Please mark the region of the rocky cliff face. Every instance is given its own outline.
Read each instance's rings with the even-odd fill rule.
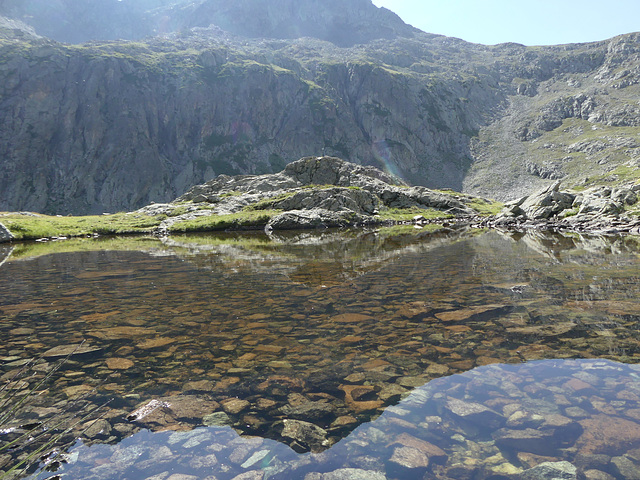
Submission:
[[[477,129],[482,115],[481,107],[466,108],[458,97],[476,95],[459,81],[427,84],[416,75],[358,59],[358,51],[339,49],[318,41],[276,42],[266,47],[254,43],[242,49],[232,41],[226,43],[218,32],[210,31],[145,44],[117,43],[65,46],[44,40],[5,42],[0,50],[4,62],[0,67],[0,120],[5,127],[0,133],[0,155],[4,167],[0,173],[0,208],[60,213],[126,210],[155,201],[165,201],[218,174],[265,173],[281,170],[287,162],[311,154],[335,154],[357,163],[381,166],[417,184],[461,186],[464,169],[469,165],[467,132]]]
[[[245,0],[231,4],[210,0],[179,2],[156,0],[115,2],[105,14],[92,1],[61,1],[54,5],[68,18],[85,18],[74,30],[83,41],[94,19],[103,18],[95,36],[113,39],[126,24],[112,19],[127,6],[132,27],[121,36],[135,38],[159,31],[154,19],[164,18],[164,31],[184,30],[140,42],[114,41],[66,45],[38,36],[13,20],[0,25],[0,209],[62,213],[84,213],[133,209],[151,202],[168,200],[219,174],[259,174],[279,171],[289,162],[307,155],[333,154],[355,163],[378,166],[414,184],[451,188],[502,199],[520,196],[559,178],[571,185],[637,181],[640,123],[637,102],[640,77],[639,36],[629,35],[594,44],[531,48],[510,44],[489,47],[419,32],[367,0],[311,2]],[[31,21],[39,35],[37,0],[7,1],[0,6],[0,12]],[[225,28],[208,27],[216,22]]]

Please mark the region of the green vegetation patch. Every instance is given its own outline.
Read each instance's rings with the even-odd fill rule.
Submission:
[[[296,190],[291,192],[284,192],[273,197],[267,199],[261,200],[251,205],[245,207],[244,211],[248,212],[255,211],[261,211],[273,209],[274,204],[281,201],[291,197],[298,193]]]
[[[481,198],[476,198],[471,201],[466,203],[467,206],[475,210],[479,215],[484,216],[496,215],[502,211],[504,204],[500,202]]]
[[[58,216],[11,214],[0,215],[0,220],[14,236],[16,240],[32,240],[41,238],[62,237],[75,237],[95,234],[110,235],[140,233],[150,233],[166,219],[165,215],[150,216],[141,214],[123,213],[89,216]]]

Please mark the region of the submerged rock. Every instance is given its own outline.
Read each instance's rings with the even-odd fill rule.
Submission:
[[[322,474],[324,473],[310,473],[305,476],[303,480],[386,480],[387,477],[381,472],[354,468],[343,468]]]
[[[389,462],[392,470],[398,471],[398,476],[415,475],[421,471],[425,471],[429,465],[429,457],[421,451],[412,447],[403,446],[395,448]]]
[[[505,423],[506,419],[500,414],[485,406],[478,403],[464,401],[453,398],[449,398],[446,403],[446,410],[454,416],[469,422],[489,428],[497,428]]]
[[[102,348],[90,345],[78,344],[72,344],[68,345],[63,345],[52,348],[43,353],[43,357],[49,359],[56,358],[60,358],[70,356],[90,355],[102,351]]]
[[[320,452],[325,450],[330,444],[328,437],[328,432],[322,428],[314,424],[300,420],[290,419],[283,420],[284,427],[281,436],[293,440],[292,447],[294,450],[303,451]]]
[[[577,473],[577,468],[569,462],[565,461],[559,462],[545,462],[523,472],[520,478],[523,480],[575,480],[578,478]]]

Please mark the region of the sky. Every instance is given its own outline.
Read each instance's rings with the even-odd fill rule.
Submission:
[[[426,32],[457,37],[470,42],[491,45],[499,43],[512,42],[528,45],[552,45],[603,40],[622,34],[640,31],[640,0],[535,0],[531,1],[513,0],[373,0],[374,5],[385,7],[399,15],[404,21]]]

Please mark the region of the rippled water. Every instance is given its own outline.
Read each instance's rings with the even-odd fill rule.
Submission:
[[[4,382],[21,375],[13,390],[24,395],[35,381],[18,370],[28,359],[35,359],[28,372],[41,377],[65,355],[72,354],[21,410],[15,424],[47,425],[80,409],[73,432],[58,443],[72,444],[59,471],[69,478],[138,478],[143,479],[232,478],[483,478],[519,475],[545,463],[623,478],[640,466],[640,389],[634,364],[640,362],[640,252],[638,239],[487,233],[458,231],[446,234],[386,235],[382,232],[310,233],[270,238],[260,234],[172,238],[164,241],[127,239],[49,246],[74,252],[14,251],[0,268],[0,356]],[[0,452],[0,469],[17,462],[14,455]],[[81,416],[108,401],[91,419]],[[580,362],[557,359],[593,359]]]

